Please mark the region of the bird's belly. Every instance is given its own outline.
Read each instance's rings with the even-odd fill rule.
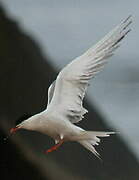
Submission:
[[[60,140],[62,137],[66,140],[68,140],[70,136],[75,135],[75,125],[74,125],[70,122],[66,120],[57,120],[51,119],[51,120],[44,123],[43,124],[39,130],[38,128],[38,131],[44,134],[46,134],[54,139]]]
[[[44,127],[39,130],[38,131],[51,137],[54,139],[59,139],[59,133],[57,128],[51,123],[50,125],[50,122],[48,126],[48,124],[43,126]]]

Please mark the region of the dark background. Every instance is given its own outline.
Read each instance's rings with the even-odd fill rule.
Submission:
[[[57,179],[102,180],[132,180],[130,179],[139,180],[139,165],[137,159],[132,152],[128,149],[128,147],[118,135],[110,137],[108,140],[103,139],[101,144],[98,148],[104,162],[99,161],[96,157],[76,143],[65,143],[59,150],[48,155],[44,155],[43,151],[53,144],[52,143],[51,139],[44,135],[34,132],[30,132],[22,130],[6,141],[4,139],[8,134],[10,128],[24,119],[45,109],[47,101],[47,90],[51,82],[55,79],[57,72],[50,64],[51,60],[49,57],[44,56],[37,42],[19,27],[18,23],[6,13],[5,7],[1,5],[0,8],[0,83],[0,128],[1,126],[0,141],[0,178],[5,180],[12,179],[23,179],[44,180],[48,179],[53,180]],[[105,122],[105,118],[97,112],[95,107],[86,102],[85,105],[89,111],[85,121],[81,122],[80,125],[86,129],[91,129],[92,126],[94,130],[110,130],[114,129]]]

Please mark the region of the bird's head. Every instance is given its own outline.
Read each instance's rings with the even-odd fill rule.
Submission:
[[[29,129],[29,124],[28,126],[29,122],[28,124],[27,120],[26,120],[21,123],[17,125],[13,128],[10,129],[10,134],[13,134],[17,132],[18,130],[23,129]]]
[[[23,121],[17,125],[13,128],[10,129],[10,134],[14,134],[15,133],[19,130],[21,129],[32,130],[36,130],[36,125],[35,121],[36,123],[35,119],[33,122],[30,118],[28,119]]]
[[[13,128],[10,129],[10,134],[14,134],[15,133],[19,130],[22,129],[26,129],[31,130],[32,125],[31,127],[30,123],[31,125],[31,121],[28,120],[34,115],[28,114],[22,114],[24,115],[20,117],[17,121],[18,125],[17,125]]]

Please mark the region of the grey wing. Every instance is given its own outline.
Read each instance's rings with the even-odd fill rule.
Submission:
[[[53,97],[54,92],[55,88],[55,82],[57,81],[54,81],[50,86],[48,90],[48,97],[47,108],[50,103]]]
[[[114,51],[114,50],[118,48],[120,44],[119,45],[120,42],[130,30],[130,29],[127,28],[132,21],[131,20],[131,16],[130,16],[125,20],[123,21],[117,26],[101,40],[94,46],[87,51],[82,55],[74,60],[63,69],[59,74],[57,78],[56,83],[55,90],[53,98],[53,105],[57,105],[57,104],[61,106],[61,111],[60,113],[64,115],[67,119],[73,123],[76,123],[83,119],[83,115],[88,111],[82,106],[84,96],[89,83],[89,80],[95,76],[104,66],[108,61],[108,58],[112,56]]]

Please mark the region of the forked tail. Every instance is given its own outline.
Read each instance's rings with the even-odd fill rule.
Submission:
[[[98,153],[94,147],[95,145],[99,145],[100,141],[100,138],[98,137],[108,137],[112,134],[115,134],[115,132],[107,132],[91,131],[82,131],[80,135],[76,137],[76,141],[80,143],[82,145],[87,149],[97,156],[99,158],[100,158],[100,154]]]

